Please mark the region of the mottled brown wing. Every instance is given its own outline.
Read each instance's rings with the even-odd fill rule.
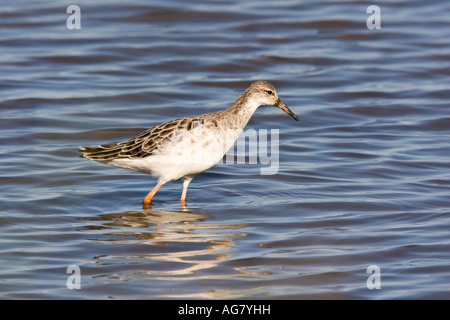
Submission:
[[[187,118],[182,118],[166,122],[147,130],[136,137],[123,142],[112,144],[108,144],[96,146],[82,146],[79,151],[83,153],[86,158],[97,161],[109,161],[122,158],[141,158],[149,156],[155,153],[169,141],[176,130],[190,130],[199,124],[203,124],[205,120],[197,117],[191,117]]]

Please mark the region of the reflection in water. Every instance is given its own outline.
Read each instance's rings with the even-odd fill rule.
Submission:
[[[211,217],[207,214],[195,212],[185,208],[179,211],[134,211],[111,214],[104,214],[90,218],[83,218],[83,220],[99,222],[93,225],[88,225],[82,228],[91,231],[97,236],[89,240],[109,244],[114,244],[118,249],[112,254],[103,254],[93,258],[96,264],[108,269],[108,265],[115,267],[110,269],[110,274],[100,276],[125,281],[132,279],[173,280],[223,279],[242,276],[269,274],[265,271],[253,271],[251,267],[236,266],[224,273],[223,267],[213,270],[223,262],[230,260],[235,249],[235,239],[248,235],[237,230],[249,225],[245,224],[219,224],[205,223]],[[222,297],[233,295],[232,290],[215,290],[196,294],[203,297],[207,296]],[[137,270],[129,267],[133,265],[139,265],[141,269]],[[124,265],[118,272],[117,265]],[[127,249],[123,251],[123,245],[128,245]]]

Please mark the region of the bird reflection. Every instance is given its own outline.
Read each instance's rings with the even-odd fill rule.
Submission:
[[[239,231],[248,224],[215,224],[207,221],[212,219],[209,214],[200,210],[184,208],[176,211],[157,210],[153,211],[129,211],[120,213],[104,214],[94,217],[84,219],[95,223],[84,228],[95,231],[97,238],[90,237],[93,241],[128,245],[128,249],[113,250],[113,253],[100,255],[93,258],[97,264],[104,266],[115,266],[108,277],[126,280],[137,278],[168,280],[221,279],[251,274],[264,274],[266,273],[240,266],[231,267],[227,272],[222,268],[216,268],[224,262],[230,260],[235,249],[235,240],[248,234]],[[117,264],[124,264],[122,270],[117,274]],[[128,267],[133,264],[133,268]]]

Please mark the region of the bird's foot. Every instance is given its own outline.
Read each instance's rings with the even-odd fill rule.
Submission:
[[[146,210],[151,210],[151,201],[145,201],[144,199],[143,205],[143,209]]]

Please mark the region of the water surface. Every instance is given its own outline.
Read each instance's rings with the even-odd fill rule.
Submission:
[[[450,299],[450,163],[450,112],[449,105],[450,45],[449,4],[445,1],[377,1],[381,9],[381,30],[367,29],[367,2],[313,1],[259,1],[255,2],[223,1],[168,2],[164,1],[77,1],[81,9],[81,30],[68,30],[66,5],[44,0],[3,5],[0,16],[0,298],[5,299],[361,299]],[[189,188],[187,208],[180,207],[181,181],[168,183],[157,193],[151,210],[143,210],[141,200],[156,183],[152,177],[98,164],[79,157],[78,146],[125,140],[154,125],[181,116],[201,114],[229,106],[252,81],[264,79],[274,82],[282,99],[300,118],[299,123],[274,107],[260,107],[247,127],[256,130],[279,130],[279,167],[276,175],[261,175],[262,164],[221,163],[195,178]],[[81,272],[81,290],[66,288],[69,265],[79,265]],[[368,289],[366,269],[373,264],[381,269],[381,289]]]

